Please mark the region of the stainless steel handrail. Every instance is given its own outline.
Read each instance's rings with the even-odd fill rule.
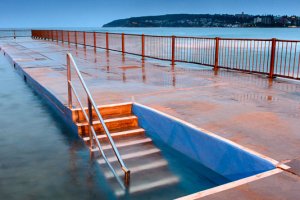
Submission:
[[[95,140],[98,148],[100,151],[104,159],[113,173],[117,180],[121,185],[123,189],[129,185],[130,175],[130,170],[126,166],[122,159],[116,146],[104,121],[102,116],[99,111],[97,106],[87,86],[86,85],[84,80],[71,54],[67,53],[67,71],[68,93],[68,105],[71,110],[73,108],[72,99],[72,92],[74,93],[76,98],[79,103],[80,107],[83,112],[85,118],[89,125],[90,139],[90,145],[92,150],[94,145],[93,140]],[[103,150],[100,142],[94,129],[93,124],[92,109],[93,107],[98,118],[102,125],[106,135],[111,145],[115,155],[125,175],[124,177],[125,187],[121,182],[119,177],[110,163],[107,158]],[[86,112],[75,88],[72,83],[71,76],[71,65],[73,66],[80,81],[87,95],[88,106],[89,116]]]

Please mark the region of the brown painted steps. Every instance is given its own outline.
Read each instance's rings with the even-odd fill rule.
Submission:
[[[104,119],[113,118],[117,116],[122,116],[131,115],[132,113],[132,103],[130,102],[126,103],[114,104],[99,106],[98,110],[99,110],[103,118]],[[80,108],[76,108],[78,109],[72,109],[72,117],[74,122],[84,122],[86,121],[82,112]],[[93,109],[92,116],[93,114],[93,119],[97,119],[96,113]],[[88,113],[88,109],[86,107],[85,111]]]
[[[132,103],[125,103],[121,104],[116,104],[99,107],[99,110],[112,137],[124,162],[131,172],[129,193],[137,193],[151,190],[158,187],[162,188],[178,184],[178,178],[171,173],[168,168],[168,164],[161,154],[160,150],[152,142],[151,138],[147,137],[144,130],[138,126],[138,118],[132,114]],[[125,176],[119,165],[107,137],[104,132],[102,127],[94,112],[93,114],[93,123],[100,142],[108,159],[120,177]],[[90,139],[88,133],[88,123],[84,120],[82,112],[79,110],[73,110],[73,119],[78,127],[78,131],[88,146]],[[119,188],[112,174],[101,155],[97,154],[100,158],[96,159],[101,166],[108,181],[112,183],[113,188]],[[116,189],[116,195],[124,195],[125,191]],[[98,149],[89,149],[94,152],[98,152]]]
[[[110,132],[114,132],[118,131],[136,129],[134,128],[139,128],[138,125],[138,120],[136,116],[132,115],[132,103],[125,103],[121,104],[116,104],[101,106],[100,105],[99,110],[103,118],[106,125]],[[82,111],[79,109],[74,109],[72,113],[72,116],[74,121],[77,125],[78,129],[78,133],[82,136],[88,136],[88,132],[89,128],[88,124],[84,118]],[[103,133],[104,130],[102,125],[97,117],[97,116],[94,110],[93,111],[93,122],[95,131],[99,133],[99,134]]]

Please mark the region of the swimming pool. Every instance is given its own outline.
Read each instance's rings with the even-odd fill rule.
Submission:
[[[0,176],[1,184],[0,193],[7,199],[55,198],[66,199],[70,198],[79,199],[113,199],[118,198],[115,188],[107,181],[101,168],[95,161],[90,159],[89,151],[81,139],[75,135],[73,131],[64,124],[60,116],[55,113],[38,94],[31,90],[13,70],[11,66],[2,55],[0,59],[1,81],[0,107],[2,111],[1,120],[1,133],[4,140],[0,141],[1,167]],[[133,110],[141,121],[141,126],[146,129],[147,135],[153,139],[154,143],[167,163],[167,170],[173,177],[173,182],[165,187],[154,187],[149,190],[132,195],[121,196],[126,199],[143,199],[147,198],[158,199],[167,199],[179,197],[211,188],[263,172],[274,169],[274,164],[248,152],[219,138],[212,136],[172,118],[134,103]],[[165,177],[161,176],[162,182]]]

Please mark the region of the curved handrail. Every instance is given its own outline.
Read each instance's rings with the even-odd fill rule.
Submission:
[[[98,147],[102,154],[106,162],[120,183],[119,178],[111,165],[105,155],[97,136],[92,123],[92,107],[93,107],[99,120],[103,127],[105,133],[108,139],[116,157],[121,167],[121,168],[125,174],[125,186],[129,185],[130,174],[130,170],[128,169],[123,161],[115,144],[105,123],[102,116],[99,111],[98,107],[93,98],[77,66],[71,54],[67,52],[67,67],[68,89],[68,105],[71,110],[73,108],[72,101],[72,91],[73,91],[79,103],[82,110],[87,121],[90,126],[90,130],[92,134],[90,134],[91,145],[93,145],[93,139],[95,139]],[[71,80],[71,65],[73,66],[80,81],[87,95],[89,108],[89,118],[81,102],[77,92],[74,87]]]

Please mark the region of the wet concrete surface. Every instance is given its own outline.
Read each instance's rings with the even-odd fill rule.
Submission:
[[[98,105],[125,102],[133,100],[154,108],[189,122],[279,161],[290,163],[292,168],[288,171],[231,189],[205,198],[210,199],[295,199],[296,196],[300,196],[300,167],[299,163],[300,149],[300,81],[278,79],[270,80],[263,76],[243,73],[226,70],[220,70],[217,74],[209,68],[201,66],[177,63],[174,67],[167,62],[148,59],[143,60],[139,57],[101,50],[96,52],[91,48],[76,47],[72,45],[40,40],[34,40],[29,39],[1,40],[0,45],[23,69],[55,95],[61,102],[67,103],[66,70],[66,52],[71,52],[87,83]],[[75,85],[80,86],[73,73]],[[82,99],[86,99],[83,91],[81,90]]]

